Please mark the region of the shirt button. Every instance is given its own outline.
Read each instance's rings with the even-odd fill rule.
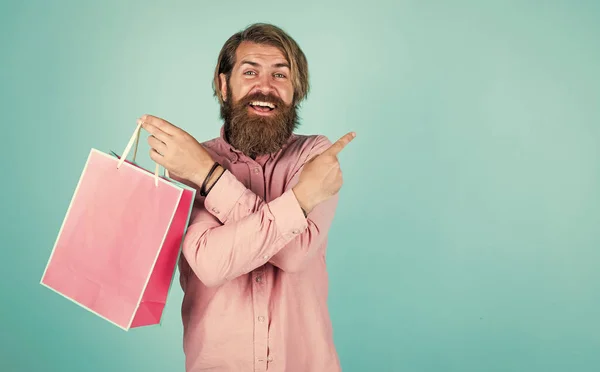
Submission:
[[[216,214],[219,214],[219,210],[215,208],[210,209]]]
[[[262,277],[261,276],[257,276],[256,278],[256,282],[261,282],[262,281]]]
[[[270,257],[268,255],[264,255],[263,258],[263,259],[267,259]]]
[[[268,362],[272,362],[273,360],[273,358],[272,357],[268,357],[267,360]]]
[[[258,318],[259,322],[264,322],[265,318],[264,316],[259,316]]]
[[[257,174],[260,172],[259,168],[254,168],[253,171],[256,175]]]
[[[299,234],[300,231],[297,229],[295,229],[291,232],[293,232],[293,234]]]

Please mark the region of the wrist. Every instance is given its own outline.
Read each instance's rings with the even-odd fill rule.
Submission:
[[[210,161],[212,162],[205,163],[197,167],[198,171],[194,173],[190,179],[190,180],[196,187],[199,190],[204,182],[210,171],[214,163],[214,161]]]
[[[305,189],[302,184],[299,184],[292,188],[292,190],[301,208],[305,214],[309,214],[316,205],[317,203],[314,202],[313,198],[311,198],[309,193]]]
[[[199,186],[197,189],[200,195],[200,196],[207,197],[209,193],[225,171],[226,169],[219,164],[218,162],[214,162],[206,174],[198,174],[196,182]],[[202,179],[202,175],[204,178]]]
[[[208,193],[213,187],[220,178],[223,173],[225,172],[225,168],[224,168],[219,164],[212,174],[211,174],[206,183],[206,187],[205,191]]]

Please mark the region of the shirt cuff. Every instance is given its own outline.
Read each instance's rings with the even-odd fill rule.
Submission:
[[[308,226],[307,220],[304,216],[304,214],[292,189],[289,189],[279,197],[269,203],[269,208],[274,217],[275,223],[282,237],[287,240],[290,240],[304,231]]]
[[[215,216],[223,223],[225,223],[235,205],[247,189],[229,170],[225,170],[218,181],[214,185],[205,199],[204,203],[205,209]]]

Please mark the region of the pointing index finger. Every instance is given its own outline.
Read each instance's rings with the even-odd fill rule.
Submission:
[[[349,143],[356,137],[356,133],[355,132],[352,132],[348,133],[342,137],[337,141],[330,146],[325,152],[326,154],[335,156],[341,152],[346,146]]]

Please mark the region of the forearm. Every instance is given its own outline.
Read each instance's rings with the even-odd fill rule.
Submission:
[[[196,218],[197,222],[190,225],[183,244],[183,252],[191,268],[206,286],[215,286],[251,271],[265,264],[287,244],[306,229],[306,219],[290,216],[289,209],[295,202],[293,193],[288,192],[269,203],[263,203],[257,211],[235,221],[230,221],[226,224],[222,224],[205,209],[201,210]]]
[[[329,230],[333,220],[338,201],[338,195],[335,195],[326,201],[321,203],[313,208],[307,218],[307,228],[298,236],[291,241],[268,261],[286,272],[297,272],[303,270],[308,263],[320,254],[324,252]]]
[[[333,219],[338,200],[337,195],[322,203],[312,208],[309,214],[305,215],[295,193],[290,189],[288,193],[292,192],[294,199],[290,198],[290,202],[286,212],[295,219],[305,219],[307,227],[284,246],[280,248],[276,254],[268,261],[286,272],[295,272],[301,270],[309,260],[316,256],[323,246]],[[260,211],[266,205],[259,197],[247,189],[234,204],[229,213],[225,213],[210,199],[206,200],[208,209],[213,211],[225,225],[235,224]],[[222,192],[221,189],[212,191]]]

